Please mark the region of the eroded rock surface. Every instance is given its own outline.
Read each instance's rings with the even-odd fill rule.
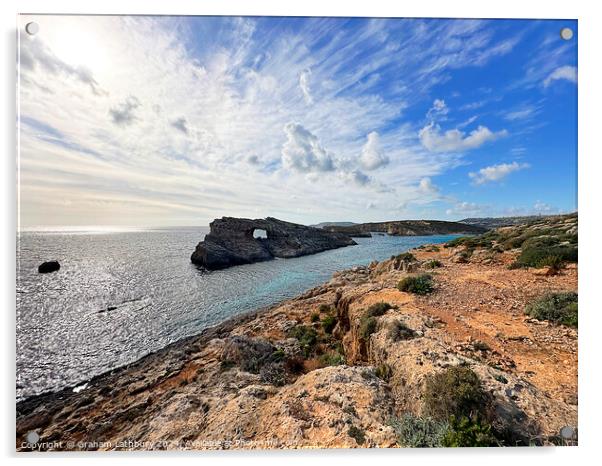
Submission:
[[[265,219],[246,219],[227,217],[214,220],[210,225],[210,232],[203,241],[199,243],[191,257],[192,262],[210,270],[221,269],[236,265],[246,264],[270,260],[276,258],[290,258],[313,254],[327,250],[357,244],[350,237],[342,233],[338,233],[283,221],[269,217]],[[265,233],[267,237],[254,237],[254,232],[258,230]]]

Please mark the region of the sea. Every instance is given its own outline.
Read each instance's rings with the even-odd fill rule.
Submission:
[[[132,362],[177,340],[196,334],[229,318],[291,298],[331,278],[333,272],[384,259],[422,244],[446,242],[458,235],[398,237],[383,235],[356,239],[357,245],[292,259],[280,259],[209,272],[201,270],[190,262],[190,255],[208,231],[208,227],[138,229],[87,229],[69,228],[19,232],[17,239],[17,306],[16,331],[17,401],[44,392],[80,386],[94,376]],[[58,272],[43,275],[37,272],[38,264],[50,260],[58,260],[62,266]]]

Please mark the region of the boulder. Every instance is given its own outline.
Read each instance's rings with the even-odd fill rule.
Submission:
[[[38,270],[39,273],[49,273],[57,271],[60,269],[60,265],[58,261],[46,261],[39,265]]]

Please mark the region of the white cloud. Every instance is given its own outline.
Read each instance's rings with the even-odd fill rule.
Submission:
[[[430,178],[426,177],[420,180],[418,189],[421,193],[428,194],[436,194],[439,192],[439,188],[435,185],[432,182]]]
[[[134,96],[129,96],[126,100],[114,107],[110,108],[109,113],[111,116],[113,123],[120,126],[127,126],[133,123],[137,118],[135,114],[135,110],[141,105],[139,100]]]
[[[333,171],[335,168],[333,158],[321,145],[317,137],[298,123],[287,123],[284,128],[287,138],[282,148],[282,161],[284,166],[301,172],[318,172]]]
[[[381,152],[379,137],[378,133],[373,131],[367,135],[367,141],[363,147],[360,157],[360,162],[363,168],[367,170],[373,170],[387,165],[390,161],[388,157]]]
[[[439,126],[431,123],[420,130],[419,135],[420,140],[424,147],[432,152],[459,152],[477,148],[488,142],[493,141],[508,134],[506,130],[493,132],[488,128],[484,126],[480,126],[468,134],[456,128],[443,132]]]
[[[299,78],[299,85],[301,89],[306,103],[309,105],[313,103],[313,99],[312,98],[309,84],[309,80],[311,75],[311,69],[306,69],[301,72]]]
[[[577,71],[576,67],[572,66],[562,66],[557,68],[548,75],[543,82],[544,87],[548,87],[552,82],[559,80],[566,80],[570,82],[577,83]]]
[[[443,99],[435,99],[432,106],[427,113],[427,118],[433,120],[439,117],[447,115],[449,113],[449,109]]]
[[[502,180],[510,174],[514,172],[528,168],[530,164],[515,162],[509,163],[505,163],[494,165],[480,169],[478,172],[473,172],[469,173],[469,177],[473,179],[474,183],[478,185]]]
[[[451,208],[446,210],[446,214],[449,215],[471,216],[482,215],[486,212],[489,207],[488,206],[475,203],[471,202],[462,201],[460,202],[456,202]]]
[[[509,121],[524,120],[532,118],[536,114],[538,109],[532,106],[527,106],[504,114],[504,119]]]
[[[44,35],[20,37],[21,173],[21,224],[86,224],[199,225],[221,215],[274,215],[300,222],[311,221],[310,210],[325,218],[342,217],[365,220],[366,195],[374,195],[377,207],[369,215],[386,216],[386,207],[425,197],[419,190],[420,179],[438,176],[461,162],[461,155],[429,152],[421,145],[411,121],[401,118],[406,108],[424,100],[455,69],[481,63],[508,49],[496,47],[486,21],[430,22],[380,19],[361,21],[351,31],[340,27],[339,21],[323,19],[300,20],[298,28],[268,30],[255,18],[20,16],[20,27],[35,19]],[[368,167],[381,166],[388,159],[388,169],[367,173]],[[202,47],[193,46],[199,38],[212,38]],[[369,144],[372,131],[378,134],[378,144]],[[445,101],[433,104],[443,114]],[[317,181],[308,184],[307,174]]]

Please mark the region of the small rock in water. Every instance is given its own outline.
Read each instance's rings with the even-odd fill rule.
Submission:
[[[38,272],[41,273],[49,273],[57,271],[60,269],[60,265],[58,261],[46,261],[48,262],[43,262],[38,268]]]

